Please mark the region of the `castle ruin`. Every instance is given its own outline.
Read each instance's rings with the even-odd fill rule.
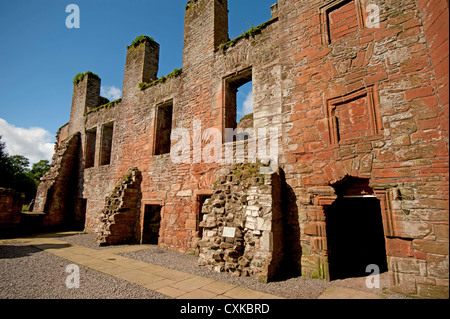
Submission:
[[[375,264],[390,275],[390,290],[404,294],[433,298],[448,298],[449,262],[448,26],[449,12],[447,0],[310,0],[280,0],[271,7],[272,19],[231,41],[228,36],[228,9],[226,0],[190,0],[186,6],[182,69],[158,79],[159,45],[149,37],[139,37],[127,50],[122,99],[110,103],[100,96],[100,77],[88,72],[75,80],[69,123],[60,128],[52,167],[39,186],[34,212],[45,212],[42,223],[47,227],[69,225],[97,233],[100,244],[149,243],[171,250],[199,253],[201,264],[223,271],[255,276],[262,281],[269,281],[283,273],[329,280],[364,275],[369,264]],[[254,111],[251,130],[273,128],[278,156],[269,160],[259,158],[251,163],[206,160],[205,148],[211,140],[205,130],[213,128],[225,137],[227,128],[236,129],[236,93],[240,86],[252,81]],[[248,153],[256,139],[248,133],[246,139],[221,140],[223,158],[229,152],[235,156],[241,149]],[[170,152],[185,137],[175,132],[180,129],[187,133],[185,161],[173,162]],[[275,163],[277,168],[264,175],[260,170]]]

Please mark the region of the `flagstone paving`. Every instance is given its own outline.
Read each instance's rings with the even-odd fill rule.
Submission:
[[[0,240],[0,244],[26,244],[60,257],[74,263],[105,274],[116,277],[160,293],[170,298],[185,299],[285,299],[278,296],[237,286],[212,279],[191,274],[171,269],[141,261],[124,257],[118,254],[148,249],[155,246],[145,245],[126,246],[102,250],[85,247],[63,241],[57,238],[76,234],[76,232],[52,233],[31,237]],[[341,287],[329,287],[320,295],[318,299],[379,299],[384,297],[379,295]]]

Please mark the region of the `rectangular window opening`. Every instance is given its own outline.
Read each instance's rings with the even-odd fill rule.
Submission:
[[[85,164],[85,168],[89,168],[94,167],[95,163],[96,142],[97,134],[97,129],[95,128],[86,132],[86,143]]]
[[[171,101],[158,106],[157,105],[156,116],[156,129],[155,140],[154,155],[161,155],[170,153],[171,143],[172,121],[173,117],[173,101]]]
[[[101,150],[100,159],[100,165],[109,165],[111,161],[112,146],[113,134],[114,125],[113,123],[110,123],[103,125],[102,132]]]
[[[233,141],[244,139],[248,139],[248,134],[245,134],[246,129],[253,129],[253,94],[252,69],[250,68],[227,77],[224,80],[224,97],[225,95],[224,104],[224,118],[223,122],[224,128],[224,132],[234,130],[237,128],[242,129],[243,133],[237,135],[233,135]],[[231,137],[224,134],[225,142],[231,142]]]

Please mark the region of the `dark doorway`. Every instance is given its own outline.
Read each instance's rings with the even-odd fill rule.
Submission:
[[[142,244],[147,244],[158,245],[159,234],[161,218],[161,205],[145,205],[143,227]]]
[[[380,269],[380,273],[387,271],[387,262],[385,246],[385,240],[381,215],[381,207],[378,199],[374,196],[367,193],[367,187],[360,188],[360,191],[367,194],[360,194],[353,188],[342,192],[337,188],[338,198],[326,211],[326,222],[327,240],[329,255],[329,271],[331,280],[367,276],[371,273],[366,273],[367,266],[373,264],[377,265]]]
[[[79,230],[83,230],[85,226],[85,222],[87,209],[87,199],[83,198],[78,198],[77,203],[77,205],[75,215],[75,220],[74,229]]]

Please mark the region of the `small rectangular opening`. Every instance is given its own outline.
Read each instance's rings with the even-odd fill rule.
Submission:
[[[104,125],[103,124],[102,133],[101,148],[100,161],[100,165],[109,165],[111,161],[112,144],[114,124],[113,123],[109,123]]]
[[[172,121],[173,115],[173,101],[171,101],[158,106],[157,105],[156,116],[156,125],[154,145],[154,155],[161,155],[170,153],[171,143]]]
[[[142,244],[158,245],[161,219],[161,212],[162,206],[158,205],[145,205],[144,210],[143,230],[142,235]]]
[[[86,141],[85,162],[85,168],[89,168],[94,167],[95,163],[96,142],[97,134],[97,129],[95,128],[86,132]]]
[[[197,198],[198,207],[197,226],[198,236],[201,238],[203,237],[203,227],[200,227],[200,222],[203,221],[203,218],[205,214],[202,212],[203,208],[203,206],[206,200],[211,198],[212,195],[198,195]]]

